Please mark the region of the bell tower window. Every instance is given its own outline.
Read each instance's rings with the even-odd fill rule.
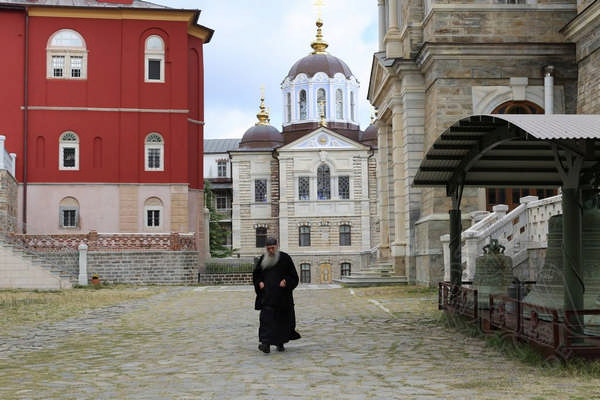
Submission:
[[[299,110],[300,120],[306,120],[307,118],[307,104],[306,92],[305,90],[301,90],[299,94]]]

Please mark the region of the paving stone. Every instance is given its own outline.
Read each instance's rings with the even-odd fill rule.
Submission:
[[[0,339],[0,399],[144,399],[225,399],[386,399],[475,399],[592,398],[600,396],[600,379],[556,377],[509,359],[485,345],[482,340],[465,337],[438,325],[437,298],[420,294],[410,297],[336,287],[310,285],[295,293],[298,328],[304,338],[287,344],[285,352],[264,354],[257,349],[258,313],[252,309],[254,297],[251,287],[174,287],[166,293],[88,313],[85,318],[73,318],[55,323],[43,323]]]

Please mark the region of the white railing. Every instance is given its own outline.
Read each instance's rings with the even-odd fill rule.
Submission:
[[[528,258],[528,249],[543,248],[547,247],[548,219],[552,216],[562,213],[561,195],[540,200],[535,196],[527,196],[520,199],[520,205],[507,214],[508,206],[504,205],[493,206],[493,211],[484,216],[481,220],[462,232],[461,238],[462,242],[462,259],[465,264],[465,273],[462,280],[472,280],[475,273],[476,258],[483,254],[483,247],[492,239],[497,239],[505,248],[505,254],[513,259],[513,266],[520,264]],[[444,279],[450,281],[450,263],[449,234],[441,236],[444,259]]]
[[[5,143],[6,137],[0,134],[0,170],[7,170],[15,178],[16,166],[16,153],[8,153],[5,148]]]

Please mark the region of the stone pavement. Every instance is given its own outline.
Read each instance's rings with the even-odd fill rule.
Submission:
[[[288,344],[285,352],[264,354],[257,349],[258,313],[252,309],[254,297],[251,287],[176,287],[153,297],[91,312],[87,317],[34,327],[0,339],[0,399],[179,399],[350,399],[600,399],[600,380],[552,375],[507,358],[477,340],[439,326],[435,297],[429,292],[406,294],[407,288],[351,289],[329,286],[304,286],[295,291],[298,330],[304,337]]]

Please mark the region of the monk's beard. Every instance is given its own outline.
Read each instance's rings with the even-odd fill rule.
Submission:
[[[263,259],[261,263],[262,270],[270,268],[276,264],[279,260],[280,256],[280,253],[277,249],[272,256],[269,252],[265,252]]]

